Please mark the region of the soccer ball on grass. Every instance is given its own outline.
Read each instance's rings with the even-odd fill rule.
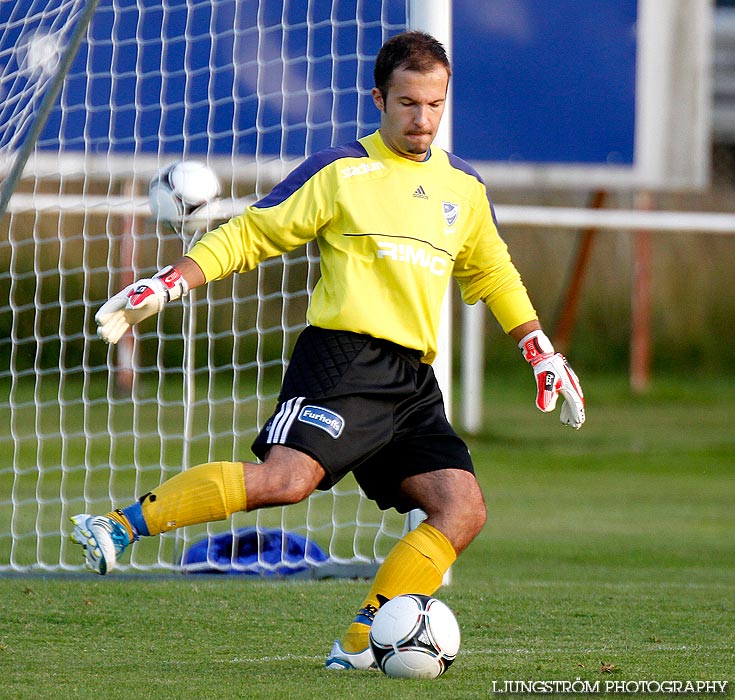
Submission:
[[[177,232],[191,235],[205,225],[214,214],[213,207],[219,200],[221,192],[219,180],[213,170],[203,163],[192,160],[183,160],[171,164],[160,170],[151,180],[149,186],[149,200],[152,213],[156,220],[166,222]]]
[[[448,606],[436,598],[418,594],[407,594],[393,598],[382,605],[376,614],[370,630],[369,639],[377,666],[388,676],[400,678],[433,679],[443,674],[455,659],[460,645],[460,630],[454,614]]]

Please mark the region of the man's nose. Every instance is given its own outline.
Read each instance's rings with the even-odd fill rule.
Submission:
[[[428,106],[417,105],[416,107],[414,119],[417,126],[425,127],[430,123],[429,114],[429,110]]]

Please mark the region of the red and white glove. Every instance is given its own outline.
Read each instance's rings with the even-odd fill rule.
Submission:
[[[563,355],[555,352],[552,343],[542,330],[535,330],[525,336],[518,344],[525,358],[533,368],[537,386],[536,406],[543,412],[553,412],[560,393],[564,400],[560,414],[560,422],[578,430],[585,421],[585,409],[584,396],[578,378]]]
[[[165,304],[178,299],[188,292],[188,285],[178,271],[171,266],[167,266],[150,278],[138,280],[109,299],[96,313],[95,320],[98,326],[97,333],[106,343],[116,344],[131,325],[135,324],[161,311]]]

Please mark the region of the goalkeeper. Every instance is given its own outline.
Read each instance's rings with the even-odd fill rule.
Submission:
[[[537,384],[537,408],[550,412],[562,396],[561,421],[577,430],[585,420],[584,400],[577,378],[543,332],[524,285],[497,230],[493,210],[480,176],[463,160],[432,145],[443,113],[451,69],[442,45],[426,33],[408,32],[389,38],[376,59],[372,97],[381,117],[379,130],[352,143],[315,153],[267,195],[240,215],[205,235],[185,256],[148,279],[139,280],[105,302],[96,315],[99,336],[114,345],[129,327],[156,313],[197,286],[256,268],[260,262],[316,239],[320,250],[321,275],[310,301],[307,326],[296,343],[274,411],[251,447],[259,462],[214,462],[186,469],[126,507],[103,516],[74,515],[72,539],[84,547],[87,566],[101,575],[113,570],[125,548],[138,539],[194,524],[225,519],[233,513],[300,502],[317,489],[328,489],[350,472],[381,509],[422,509],[428,517],[394,546],[381,566],[351,625],[333,646],[327,660],[327,668],[367,669],[374,663],[368,643],[369,626],[382,600],[406,593],[434,594],[447,570],[482,529],[487,515],[468,449],[449,424],[431,364],[435,357],[441,304],[451,277],[457,280],[465,303],[484,302],[530,363]]]

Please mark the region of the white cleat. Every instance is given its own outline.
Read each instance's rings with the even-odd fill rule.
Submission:
[[[373,653],[369,646],[361,652],[351,653],[344,650],[338,640],[336,640],[325,663],[326,668],[332,670],[363,670],[376,669]]]
[[[75,527],[70,536],[71,541],[82,546],[85,554],[86,567],[97,574],[104,575],[116,568],[118,559],[130,542],[128,534],[124,527],[107,516],[93,516],[86,514],[79,514],[69,518]]]

